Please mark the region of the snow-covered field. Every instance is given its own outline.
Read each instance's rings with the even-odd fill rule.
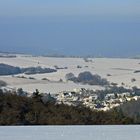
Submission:
[[[1,125],[0,130],[0,140],[86,140],[84,139],[91,140],[139,140],[140,136],[139,130],[140,132],[140,126],[132,126],[128,125],[130,126],[18,126],[6,127],[8,126],[2,127]]]
[[[104,87],[97,86],[83,85],[77,84],[70,82],[66,82],[65,77],[66,74],[70,72],[74,73],[77,76],[80,72],[89,71],[93,73],[93,74],[97,74],[111,82],[117,83],[121,86],[122,82],[125,84],[125,87],[131,87],[136,86],[140,87],[140,73],[134,73],[135,70],[140,70],[140,60],[136,59],[129,59],[107,58],[94,58],[92,62],[85,62],[83,58],[66,58],[44,57],[33,57],[29,56],[19,55],[15,58],[0,58],[0,63],[3,63],[8,64],[14,66],[23,67],[38,66],[52,68],[57,65],[59,67],[68,67],[68,69],[60,69],[55,73],[38,74],[34,75],[23,75],[26,77],[33,77],[36,79],[34,80],[30,79],[26,79],[9,76],[0,76],[0,80],[3,80],[7,82],[9,87],[19,88],[20,87],[27,91],[33,92],[35,89],[39,89],[42,92],[47,92],[56,93],[61,91],[77,89],[81,88],[96,89],[100,89]],[[42,78],[46,78],[50,80],[51,81],[46,81],[42,80]],[[134,78],[136,79],[135,83],[130,80]],[[63,82],[59,82],[60,79],[63,79]],[[78,65],[82,67],[83,68],[77,68]],[[107,76],[109,74],[112,76]]]

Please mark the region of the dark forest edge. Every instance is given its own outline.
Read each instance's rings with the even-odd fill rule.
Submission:
[[[89,109],[85,107],[81,106],[76,107],[72,106],[69,106],[62,104],[59,105],[54,102],[48,102],[46,103],[42,102],[40,95],[35,95],[32,97],[23,97],[7,93],[9,94],[0,94],[0,125],[111,125],[132,124],[139,124],[140,122],[140,117],[138,109],[140,105],[140,100],[136,101],[132,101],[125,104],[120,107],[116,108],[110,110],[105,112],[101,111],[92,111]]]
[[[23,73],[28,75],[35,74],[39,74],[48,73],[57,72],[57,70],[55,69],[47,68],[43,68],[39,66],[37,67],[32,67],[24,68],[16,67],[9,65],[1,63],[0,64],[0,75],[10,75],[19,74],[23,74]]]

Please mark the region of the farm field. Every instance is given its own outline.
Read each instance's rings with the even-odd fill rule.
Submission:
[[[39,89],[40,92],[50,92],[51,94],[56,93],[63,91],[68,91],[70,90],[83,88],[96,90],[97,89],[101,89],[105,88],[101,86],[88,85],[85,85],[74,83],[70,81],[66,81],[65,76],[68,73],[73,73],[77,77],[79,73],[87,71],[91,72],[93,74],[97,74],[101,76],[102,78],[106,78],[110,83],[117,83],[120,87],[123,83],[123,87],[130,88],[134,86],[140,87],[140,73],[133,73],[136,71],[140,70],[140,60],[138,59],[134,59],[112,58],[89,58],[90,61],[86,62],[83,58],[68,58],[46,57],[36,57],[25,55],[17,55],[17,57],[15,58],[0,58],[0,63],[2,63],[23,68],[32,67],[36,67],[40,66],[44,68],[54,68],[58,67],[57,72],[41,74],[36,74],[28,75],[24,74],[12,75],[4,76],[0,76],[0,80],[2,80],[8,83],[8,87],[13,88],[22,88],[26,91],[31,92],[35,91],[35,89]],[[18,77],[23,77],[22,76],[27,78],[20,78]],[[136,79],[133,82],[132,79]],[[45,78],[46,80],[41,80]]]

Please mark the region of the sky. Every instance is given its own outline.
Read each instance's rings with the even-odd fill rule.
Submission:
[[[76,55],[90,55],[94,56],[121,57],[140,55],[140,0],[74,0],[10,0],[0,0],[0,51],[17,52],[29,53],[36,54],[53,54]]]

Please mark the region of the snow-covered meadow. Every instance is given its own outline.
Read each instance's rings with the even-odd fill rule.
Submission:
[[[76,84],[72,82],[67,82],[65,78],[66,74],[71,72],[75,74],[77,76],[80,72],[89,71],[93,74],[97,74],[101,76],[102,78],[106,78],[109,82],[117,83],[118,85],[122,85],[129,88],[130,87],[136,86],[140,87],[140,73],[134,73],[134,71],[139,70],[140,70],[140,60],[138,59],[132,59],[110,58],[94,58],[88,60],[93,60],[88,62],[87,62],[82,58],[67,58],[45,57],[36,57],[21,55],[17,55],[17,57],[15,58],[0,58],[0,63],[8,64],[14,66],[22,67],[22,68],[34,66],[32,67],[42,66],[40,67],[55,68],[53,67],[57,66],[60,68],[68,67],[66,68],[68,69],[58,69],[57,72],[51,73],[40,74],[30,75],[19,74],[20,76],[24,76],[28,78],[26,79],[24,78],[18,78],[17,75],[11,76],[0,76],[0,80],[2,80],[8,83],[8,87],[17,88],[22,87],[25,91],[29,91],[32,92],[36,90],[34,89],[38,89],[42,92],[47,92],[56,93],[61,91],[77,89],[81,88],[94,89],[100,89],[104,88],[100,86],[96,86],[86,85]],[[46,77],[49,81],[45,80],[41,80]],[[36,78],[34,79],[28,79],[30,77]],[[132,78],[133,79],[137,80],[132,82]],[[77,68],[77,66],[79,66],[82,68]],[[59,81],[61,79],[64,81]]]
[[[10,139],[17,140],[86,140],[84,139],[91,140],[133,140],[139,140],[140,134],[139,132],[140,128],[139,126],[132,126],[128,125],[130,126],[12,126],[0,127],[0,140],[12,140]]]

